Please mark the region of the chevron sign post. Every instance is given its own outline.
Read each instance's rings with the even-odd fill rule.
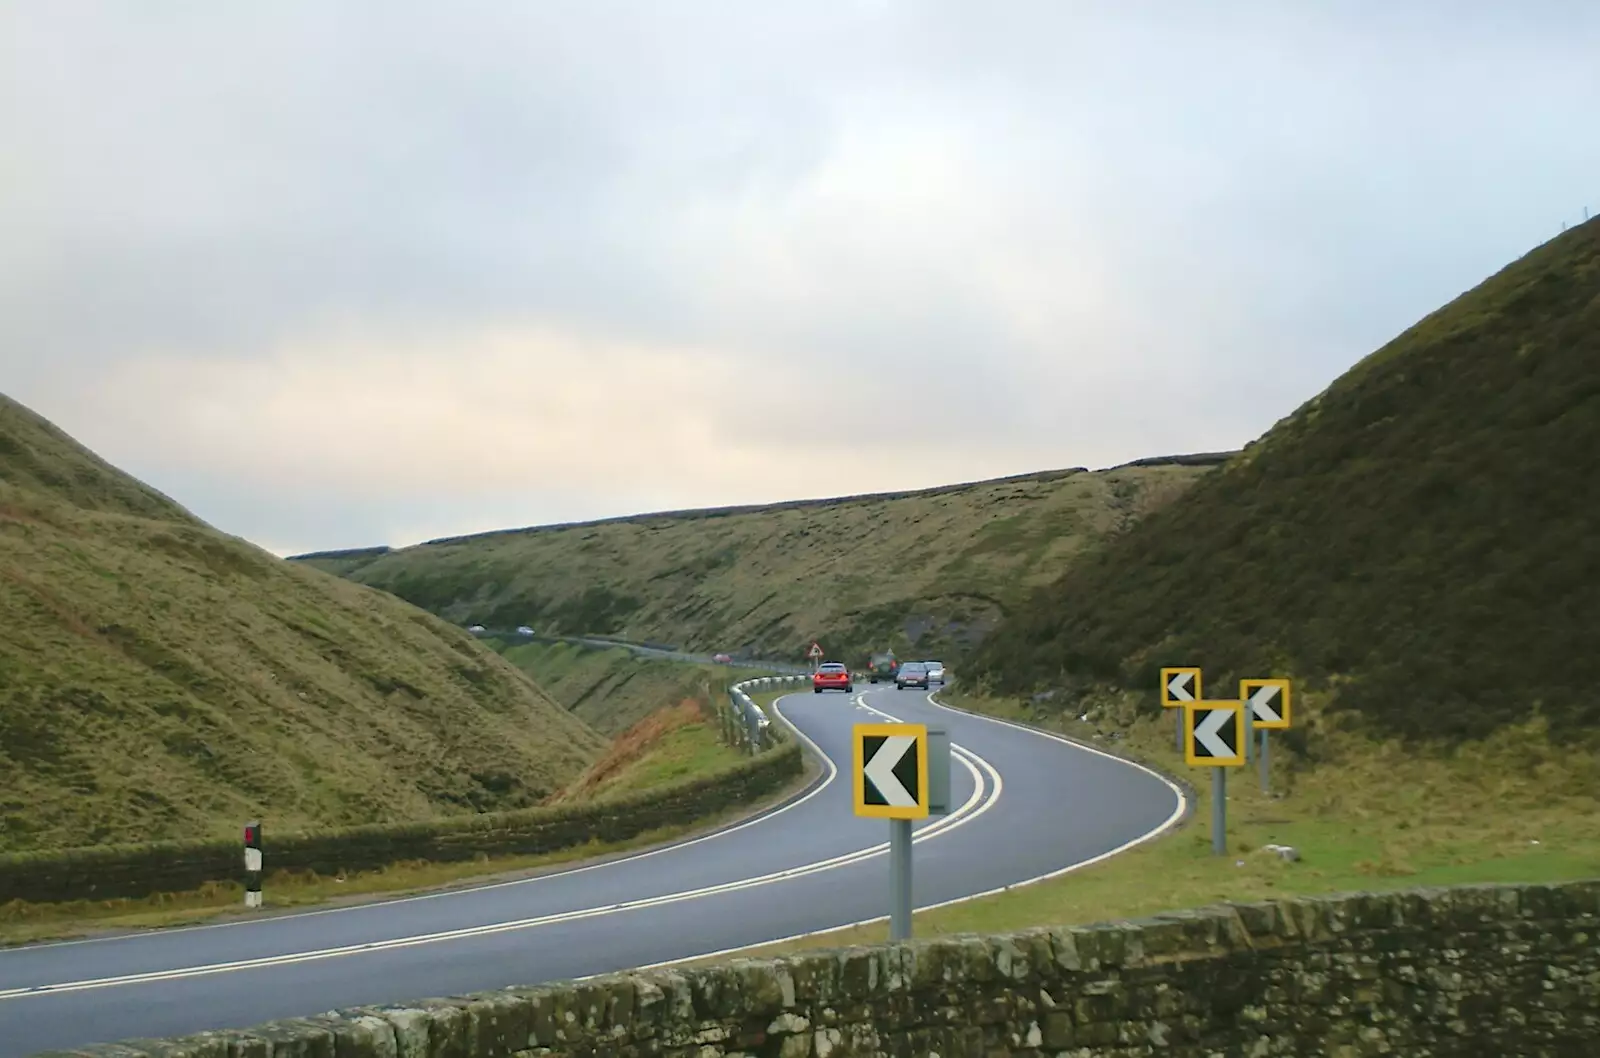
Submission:
[[[1291,723],[1291,681],[1284,678],[1246,679],[1240,681],[1240,699],[1247,704],[1250,714],[1249,720],[1254,730],[1261,732],[1258,754],[1261,787],[1263,794],[1270,793],[1269,731],[1290,729]]]
[[[854,813],[859,816],[890,819],[891,940],[909,939],[911,932],[912,890],[912,821],[948,811],[950,744],[945,731],[930,732],[926,725],[901,723],[857,724],[853,729]]]
[[[1241,701],[1196,701],[1185,705],[1185,760],[1192,766],[1203,766],[1212,768],[1212,821],[1213,853],[1220,856],[1226,853],[1226,768],[1244,765],[1243,747],[1245,736],[1245,703]]]
[[[1184,751],[1184,716],[1181,708],[1187,704],[1199,700],[1202,696],[1202,676],[1200,667],[1169,667],[1161,669],[1161,694],[1163,707],[1179,709],[1175,714],[1176,726],[1176,747],[1179,753]]]

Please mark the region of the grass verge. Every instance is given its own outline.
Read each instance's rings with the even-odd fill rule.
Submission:
[[[563,793],[558,803],[577,803],[601,797],[640,792],[715,772],[746,759],[742,753],[722,741],[715,714],[708,702],[695,698],[684,698],[680,703],[649,713],[617,737],[608,753]]]
[[[1600,876],[1600,769],[1592,752],[1554,748],[1536,725],[1502,731],[1491,739],[1434,755],[1321,727],[1314,763],[1274,745],[1272,793],[1263,796],[1255,767],[1229,769],[1227,855],[1212,855],[1210,774],[1185,766],[1175,747],[1172,717],[1142,718],[1115,729],[1080,721],[1043,720],[1016,701],[970,699],[951,694],[943,699],[958,707],[1044,727],[1143,762],[1192,785],[1190,820],[1179,829],[1098,864],[1011,891],[914,915],[914,937],[1003,932],[1036,926],[1115,920],[1210,904],[1322,893],[1488,882],[1539,882]],[[887,921],[740,952],[751,958],[887,941]],[[1293,846],[1301,858],[1291,863],[1264,849],[1269,844]],[[1317,703],[1299,696],[1296,713],[1316,714]]]
[[[329,876],[313,873],[271,872],[263,880],[263,912],[245,912],[242,887],[234,883],[212,883],[193,891],[132,899],[63,902],[44,904],[15,901],[0,906],[0,946],[238,920],[315,907],[332,907],[533,877],[568,867],[639,853],[731,825],[791,798],[818,776],[817,763],[808,760],[805,771],[793,782],[765,797],[684,826],[660,828],[614,844],[595,841],[539,856],[483,857],[457,863],[401,862],[376,870]]]

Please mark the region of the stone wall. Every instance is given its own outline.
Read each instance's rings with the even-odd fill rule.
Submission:
[[[1205,909],[1125,923],[1034,930],[995,937],[959,937],[760,961],[744,960],[692,971],[640,973],[271,1023],[256,1030],[133,1043],[97,1051],[130,1058],[535,1058],[539,1056],[771,1056],[777,1058],[1072,1056],[1332,1056],[1600,1056],[1600,880],[1558,885],[1487,886],[1312,898]]]

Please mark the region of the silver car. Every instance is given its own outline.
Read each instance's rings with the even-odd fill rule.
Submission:
[[[944,685],[946,681],[945,667],[941,661],[928,661],[924,663],[926,668],[928,682]]]

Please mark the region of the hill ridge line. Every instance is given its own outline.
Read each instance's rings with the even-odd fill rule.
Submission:
[[[510,536],[562,531],[583,528],[653,521],[724,517],[767,511],[773,512],[944,494],[970,488],[1015,482],[1049,481],[1084,473],[1107,473],[1125,468],[1171,465],[1219,465],[1244,450],[1243,449],[1146,457],[1092,471],[1082,466],[1029,472],[920,488],[761,503],[667,510],[494,530],[436,538],[400,547],[385,545],[314,551],[285,556],[286,561],[379,556],[396,551]]]

